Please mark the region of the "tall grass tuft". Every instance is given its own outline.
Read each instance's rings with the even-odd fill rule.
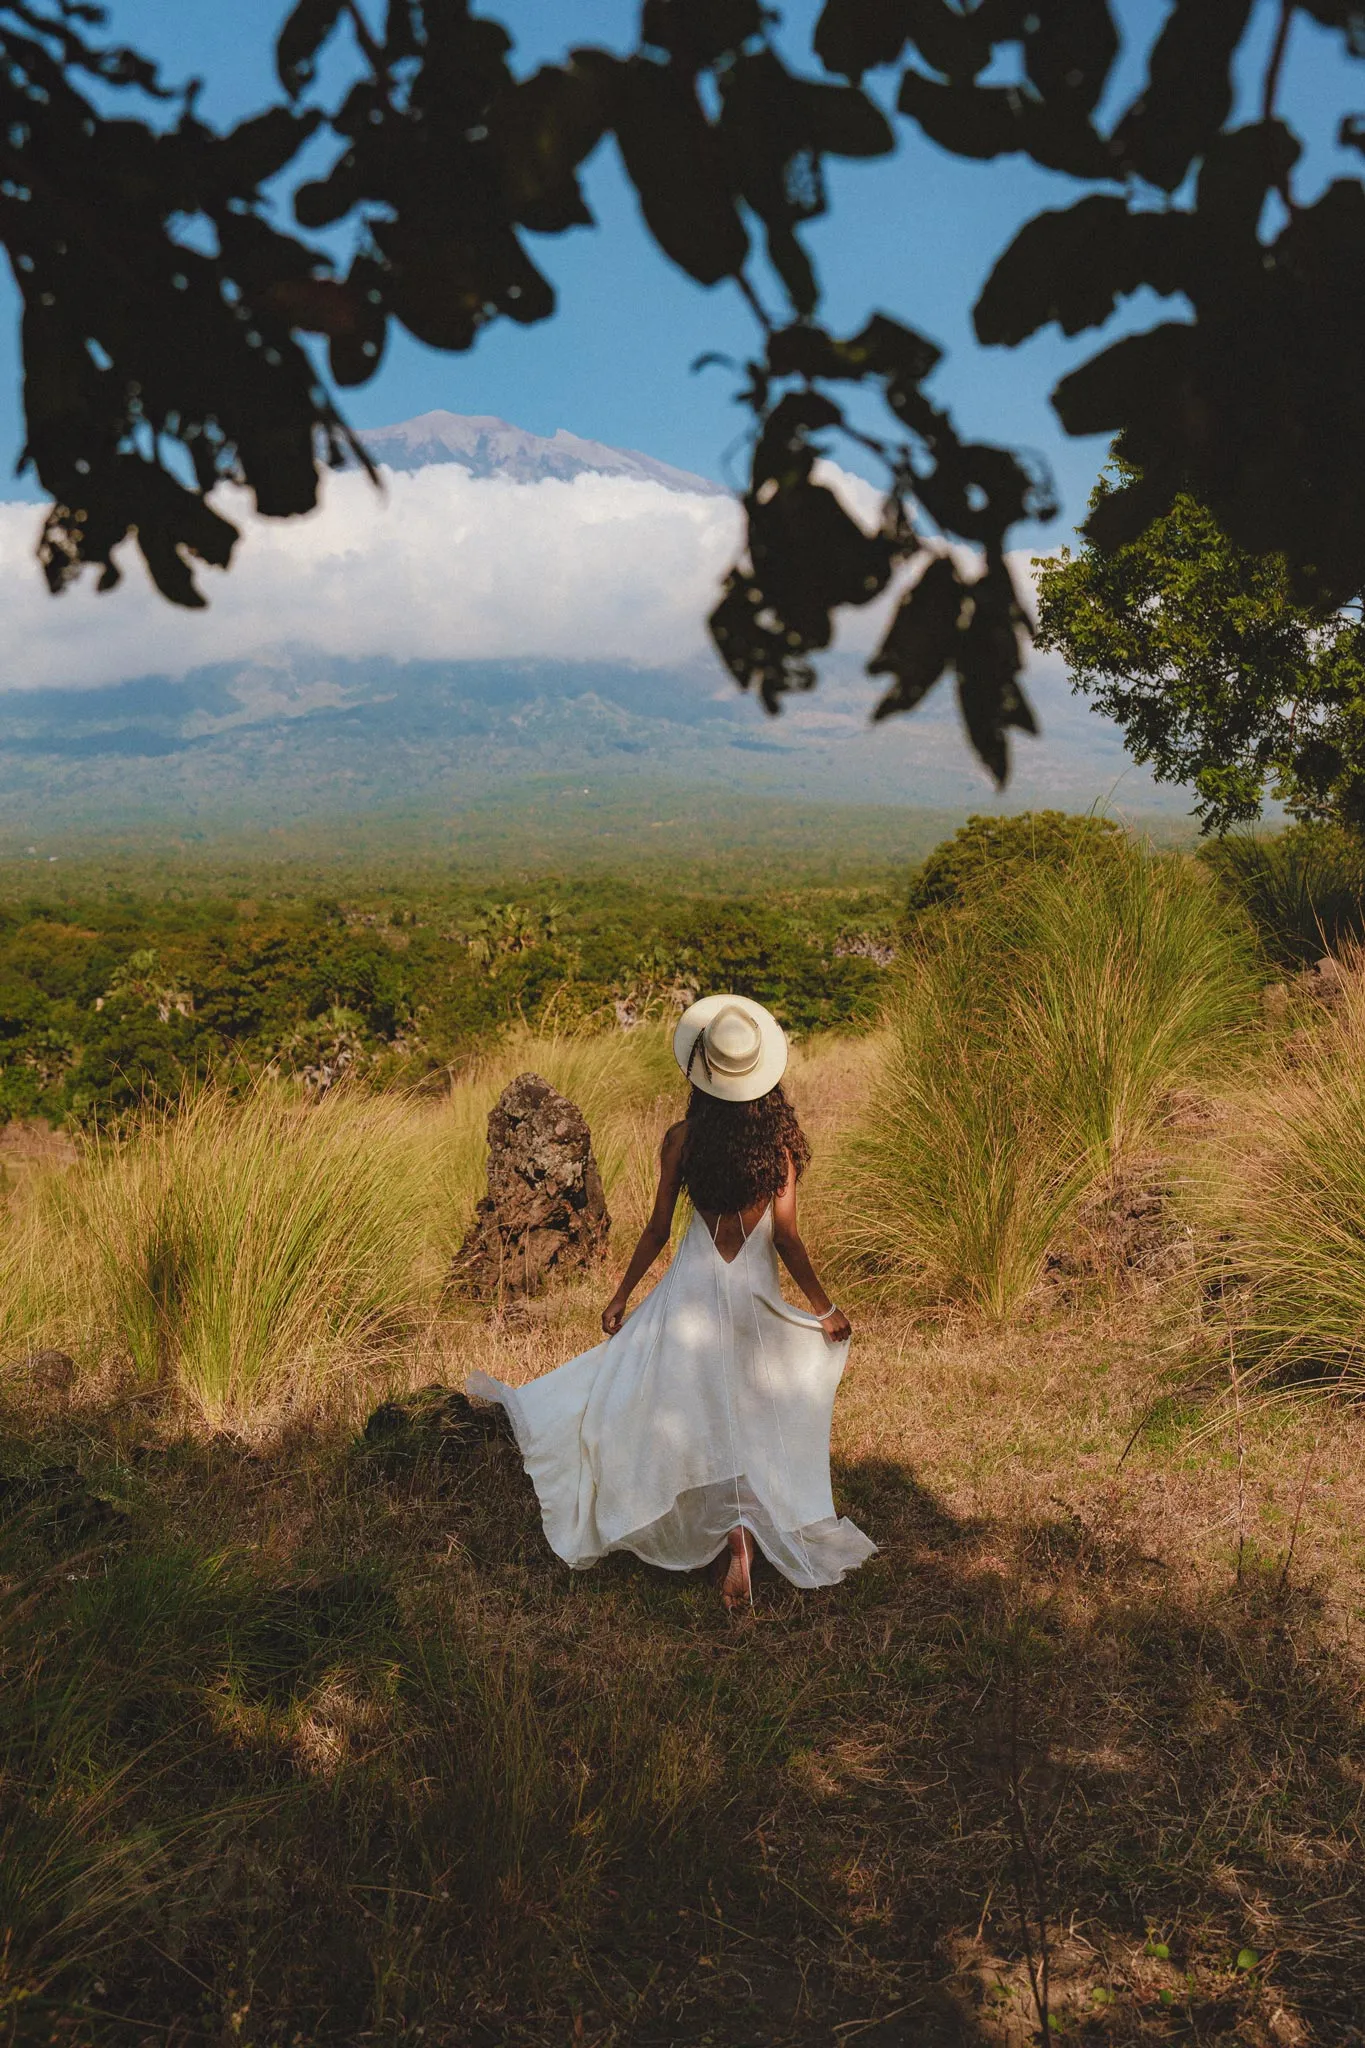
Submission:
[[[620,1236],[644,1220],[659,1134],[671,1107],[659,1094],[668,1070],[659,1033],[540,1036],[522,1032],[436,1097],[415,1098],[337,1089],[310,1105],[286,1084],[265,1082],[241,1099],[207,1089],[120,1138],[92,1145],[78,1165],[9,1211],[0,1243],[0,1335],[9,1343],[62,1344],[81,1352],[121,1351],[144,1380],[179,1389],[213,1423],[268,1403],[321,1397],[359,1352],[402,1335],[436,1313],[443,1276],[485,1184],[487,1114],[504,1086],[518,1072],[534,1069],[580,1105],[590,1123]]]
[[[1228,1052],[1252,1014],[1254,991],[1249,939],[1243,920],[1223,910],[1198,867],[1183,858],[1155,858],[1135,847],[1124,858],[1082,863],[1066,872],[1043,870],[1000,903],[981,935],[997,949],[1008,977],[1007,1026],[1028,1092],[1044,1119],[1097,1171],[1107,1171],[1150,1140],[1171,1088],[1198,1078]]]
[[[1077,1158],[1043,1123],[1023,1087],[1002,1023],[999,983],[978,947],[974,922],[954,921],[933,947],[914,958],[902,996],[890,1013],[888,1041],[863,1116],[847,1152],[845,1208],[835,1236],[842,1252],[880,1292],[908,1290],[923,1298],[966,1302],[999,1319],[1032,1285],[1048,1246],[1079,1187]]]
[[[1239,1312],[1241,1353],[1264,1380],[1326,1379],[1358,1385],[1365,1381],[1365,948],[1347,948],[1344,957],[1347,970],[1337,1015],[1293,1070],[1286,1070],[1262,1114],[1259,1161],[1250,1171],[1242,1158],[1228,1176],[1217,1220],[1230,1228],[1226,1255],[1246,1288]]]
[[[1035,1285],[1050,1246],[1081,1194],[1154,1136],[1171,1087],[1198,1077],[1228,1051],[1251,1010],[1254,989],[1246,933],[1194,864],[1130,848],[1055,874],[1041,869],[944,918],[914,949],[901,994],[890,1010],[888,1046],[846,1159],[848,1191],[839,1241],[846,1259],[878,1289],[966,1303],[997,1319],[1007,1314]]]
[[[82,1167],[52,1188],[35,1222],[39,1239],[66,1247],[56,1271],[27,1271],[28,1307],[83,1326],[124,1350],[146,1381],[174,1381],[214,1419],[285,1390],[291,1374],[314,1384],[342,1352],[371,1337],[415,1300],[417,1271],[433,1221],[433,1148],[414,1144],[414,1117],[401,1101],[335,1092],[315,1106],[303,1106],[284,1091],[264,1085],[241,1103],[208,1090],[186,1101],[173,1116],[147,1121],[130,1141],[97,1147]]]

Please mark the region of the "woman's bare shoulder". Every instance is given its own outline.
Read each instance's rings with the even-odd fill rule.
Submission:
[[[665,1158],[673,1157],[681,1151],[687,1129],[686,1120],[681,1119],[670,1126],[664,1135],[662,1143],[662,1153]]]

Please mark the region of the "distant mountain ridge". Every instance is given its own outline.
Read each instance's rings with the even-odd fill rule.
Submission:
[[[551,437],[537,435],[493,416],[464,416],[438,409],[394,425],[363,431],[360,438],[372,457],[394,472],[412,472],[436,465],[456,464],[478,479],[497,478],[528,484],[549,480],[570,481],[583,474],[598,474],[654,483],[670,491],[693,495],[726,496],[720,485],[635,451],[618,449],[558,428]]]
[[[174,677],[149,675],[109,686],[0,692],[0,833],[49,834],[55,828],[152,819],[234,818],[272,824],[343,811],[355,815],[401,802],[464,805],[537,777],[562,778],[568,796],[643,779],[686,790],[784,796],[798,813],[808,801],[995,809],[996,805],[965,746],[955,705],[945,690],[894,729],[868,722],[875,690],[854,659],[827,655],[820,691],[773,721],[710,664],[652,670],[615,662],[341,660],[305,645]],[[1048,737],[1018,746],[1007,808],[1054,805],[1079,811],[1111,800],[1121,809],[1181,815],[1189,801],[1179,790],[1159,789],[1125,757],[1118,732],[1069,693],[1063,673],[1039,663],[1029,683]]]

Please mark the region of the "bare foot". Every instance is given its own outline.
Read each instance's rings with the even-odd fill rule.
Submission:
[[[754,1553],[753,1538],[748,1530],[741,1527],[731,1532],[728,1539],[730,1557],[728,1566],[721,1584],[721,1596],[727,1611],[733,1612],[752,1602],[751,1566]]]

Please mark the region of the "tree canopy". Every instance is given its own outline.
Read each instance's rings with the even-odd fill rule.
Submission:
[[[1356,605],[1327,619],[1297,596],[1290,568],[1282,555],[1254,555],[1233,543],[1205,506],[1185,491],[1136,538],[1110,548],[1086,540],[1077,554],[1038,561],[1038,645],[1063,653],[1075,685],[1123,728],[1128,749],[1160,779],[1191,784],[1204,826],[1217,830],[1258,817],[1267,792],[1299,817],[1365,829],[1365,628]],[[1119,458],[1092,497],[1092,524],[1103,534],[1106,507],[1116,493],[1141,488],[1142,478]]]
[[[1346,58],[1365,53],[1365,12],[1356,0],[1280,0],[1256,118],[1232,128],[1233,69],[1255,28],[1255,0],[1175,0],[1151,41],[1140,91],[1113,120],[1096,117],[1120,44],[1107,0],[824,0],[808,67],[791,69],[774,39],[781,17],[755,0],[644,0],[635,50],[572,47],[562,62],[519,77],[503,25],[455,0],[296,1],[277,38],[278,103],[222,134],[197,116],[195,86],[173,92],[147,59],[106,39],[104,11],[84,0],[0,0],[0,227],[22,296],[27,461],[53,499],[39,553],[54,592],[89,564],[112,586],[115,548],[132,533],[165,597],[197,605],[196,563],[228,565],[237,531],[209,498],[224,479],[246,486],[263,514],[288,517],[315,504],[320,463],[364,458],[332,392],[373,376],[392,320],[435,348],[466,350],[489,322],[545,320],[555,300],[522,237],[592,224],[577,174],[610,135],[659,250],[705,288],[731,281],[754,311],[755,353],[739,370],[752,425],[746,544],[709,623],[725,665],[770,708],[816,681],[811,656],[831,642],[833,614],[919,569],[868,669],[889,681],[875,716],[911,710],[945,673],[954,673],[970,744],[1003,779],[1010,731],[1035,724],[1019,685],[1025,624],[1004,551],[1013,524],[1053,512],[1049,480],[1013,452],[966,438],[923,390],[940,350],[901,319],[880,312],[852,337],[828,331],[801,227],[826,210],[825,160],[886,155],[897,143],[891,106],[946,151],[974,160],[1024,156],[1091,189],[1026,224],[986,279],[973,313],[980,340],[1011,347],[1053,321],[1069,336],[1102,326],[1120,298],[1147,286],[1190,310],[1106,348],[1062,381],[1052,399],[1067,432],[1123,431],[1136,471],[1092,510],[1087,533],[1108,548],[1130,541],[1188,487],[1239,548],[1282,556],[1296,601],[1329,610],[1365,584],[1365,185],[1345,178],[1305,205],[1293,184],[1302,146],[1276,105],[1286,45],[1302,14],[1340,35]],[[869,534],[811,471],[849,433],[885,470],[885,514]],[[331,40],[351,53],[344,90],[322,94],[318,53]],[[861,386],[882,402],[883,426],[854,433],[845,396]],[[324,134],[335,150],[323,177],[298,177],[298,152]],[[980,550],[980,573],[970,578],[942,548],[943,537]],[[317,235],[350,230],[351,258],[339,267]],[[1342,109],[1341,141],[1365,148],[1365,119]],[[325,338],[328,376],[320,371],[306,337]]]

